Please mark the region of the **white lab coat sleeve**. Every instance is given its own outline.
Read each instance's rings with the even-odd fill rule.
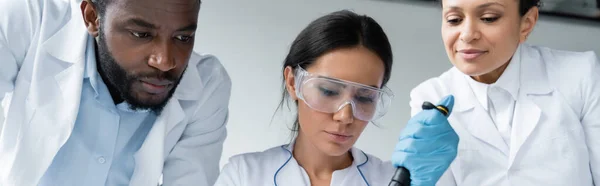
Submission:
[[[422,104],[426,101],[436,104],[438,102],[445,96],[448,96],[443,92],[447,92],[444,86],[443,81],[439,78],[432,78],[423,82],[413,89],[411,90],[410,95],[410,100],[409,104],[411,108],[411,117],[422,111]]]
[[[225,164],[214,186],[241,186],[241,180],[240,167],[239,169],[240,163],[238,159],[240,159],[235,157],[230,158],[229,163]]]
[[[16,77],[18,71],[16,59],[10,50],[4,35],[3,32],[3,26],[0,22],[0,66],[2,66],[0,69],[0,103],[5,103],[4,99],[6,95],[13,91]],[[5,104],[0,104],[0,126],[1,126],[4,120],[4,108]],[[2,8],[0,8],[0,11],[2,11]],[[2,130],[0,127],[0,131]]]
[[[10,0],[0,0],[0,86],[0,100],[3,100],[5,94],[13,91],[17,75],[20,68],[26,55],[31,42],[40,24],[41,10],[44,3],[39,0],[18,1]]]
[[[584,129],[590,160],[590,169],[591,167],[593,181],[595,185],[600,185],[600,113],[600,62],[597,55],[590,52],[592,54],[589,59],[592,65],[590,69],[586,69],[587,73],[586,72],[587,79],[583,81],[583,94],[585,99],[583,108],[582,123]]]
[[[163,173],[163,186],[180,185],[213,185],[219,174],[219,168],[223,147],[224,141],[227,135],[226,126],[228,119],[228,108],[231,91],[231,80],[224,68],[220,66],[215,74],[211,75],[205,84],[202,94],[206,94],[208,97],[203,96],[199,107],[196,112],[193,120],[186,127],[180,139],[175,145],[172,151],[166,158]],[[207,60],[217,60],[215,57]]]
[[[39,18],[41,15],[41,2],[37,0],[26,1],[20,0],[0,0],[0,102],[3,103],[0,107],[0,131],[4,118],[4,106],[8,105],[4,99],[11,94],[15,87],[15,82],[21,65],[26,54],[32,39],[35,32],[40,25]]]
[[[422,111],[422,106],[423,102],[428,101],[434,103],[438,102],[442,97],[441,92],[441,85],[438,78],[434,78],[426,81],[422,83],[415,88],[410,92],[410,102],[409,104],[411,108],[411,117]],[[453,176],[452,172],[449,167],[445,172],[440,178],[436,184],[436,186],[455,186],[457,185]]]
[[[2,129],[2,124],[4,121],[4,110],[5,104],[4,98],[13,91],[16,77],[18,70],[17,66],[17,62],[9,47],[7,43],[8,43],[6,37],[4,33],[8,25],[5,25],[0,22],[0,67],[1,65],[0,72],[0,103],[2,103],[0,106],[0,133]],[[1,8],[2,5],[0,5],[0,12],[4,12],[6,8]]]

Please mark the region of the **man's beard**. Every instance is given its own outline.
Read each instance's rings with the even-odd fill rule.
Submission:
[[[97,63],[98,71],[103,77],[103,79],[112,94],[119,94],[111,96],[115,99],[115,97],[119,97],[129,104],[130,109],[135,110],[144,110],[149,109],[159,116],[165,106],[173,95],[178,85],[183,74],[178,78],[173,72],[162,72],[158,70],[151,72],[134,74],[128,73],[117,63],[112,54],[108,49],[105,35],[101,27],[99,30],[99,36],[97,40]],[[162,101],[154,102],[146,100],[141,100],[132,90],[133,83],[145,77],[165,79],[173,82],[174,87],[169,91],[167,96]]]

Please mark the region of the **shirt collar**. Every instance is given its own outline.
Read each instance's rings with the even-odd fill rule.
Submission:
[[[88,79],[91,86],[95,94],[95,98],[99,96],[99,82],[97,81],[102,81],[97,70],[96,56],[95,49],[96,51],[95,40],[92,36],[88,37],[87,45],[85,53],[85,60],[84,80]]]
[[[519,46],[510,61],[503,73],[500,77],[495,83],[491,84],[487,84],[475,81],[470,76],[466,75],[464,76],[471,88],[477,99],[486,111],[488,108],[488,92],[490,88],[494,87],[499,88],[504,90],[510,94],[513,100],[516,100],[518,95],[520,84],[520,77],[521,55],[521,46]]]
[[[520,68],[521,64],[520,45],[516,51],[504,72],[497,81],[493,84],[491,86],[500,88],[508,92],[511,96],[513,100],[517,100],[520,84]]]

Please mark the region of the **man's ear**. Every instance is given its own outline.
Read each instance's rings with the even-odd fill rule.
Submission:
[[[539,16],[539,11],[538,7],[533,7],[521,18],[520,33],[520,43],[521,43],[525,42],[533,30],[538,20]]]
[[[294,71],[291,66],[287,66],[284,71],[285,86],[287,91],[291,98],[295,101],[298,99],[295,90],[296,92],[295,82]]]
[[[88,33],[94,37],[97,37],[99,33],[99,29],[100,23],[99,15],[94,3],[90,0],[83,0],[80,6],[82,14],[82,17],[84,21]]]

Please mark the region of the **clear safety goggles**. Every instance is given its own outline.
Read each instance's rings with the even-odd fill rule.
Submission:
[[[347,105],[351,106],[354,118],[364,121],[371,121],[379,119],[386,113],[390,106],[394,96],[391,90],[386,87],[381,89],[353,82],[322,76],[311,74],[299,66],[298,66],[295,72],[295,76],[296,94],[298,98],[303,100],[309,107],[315,110],[326,113],[336,113]]]

